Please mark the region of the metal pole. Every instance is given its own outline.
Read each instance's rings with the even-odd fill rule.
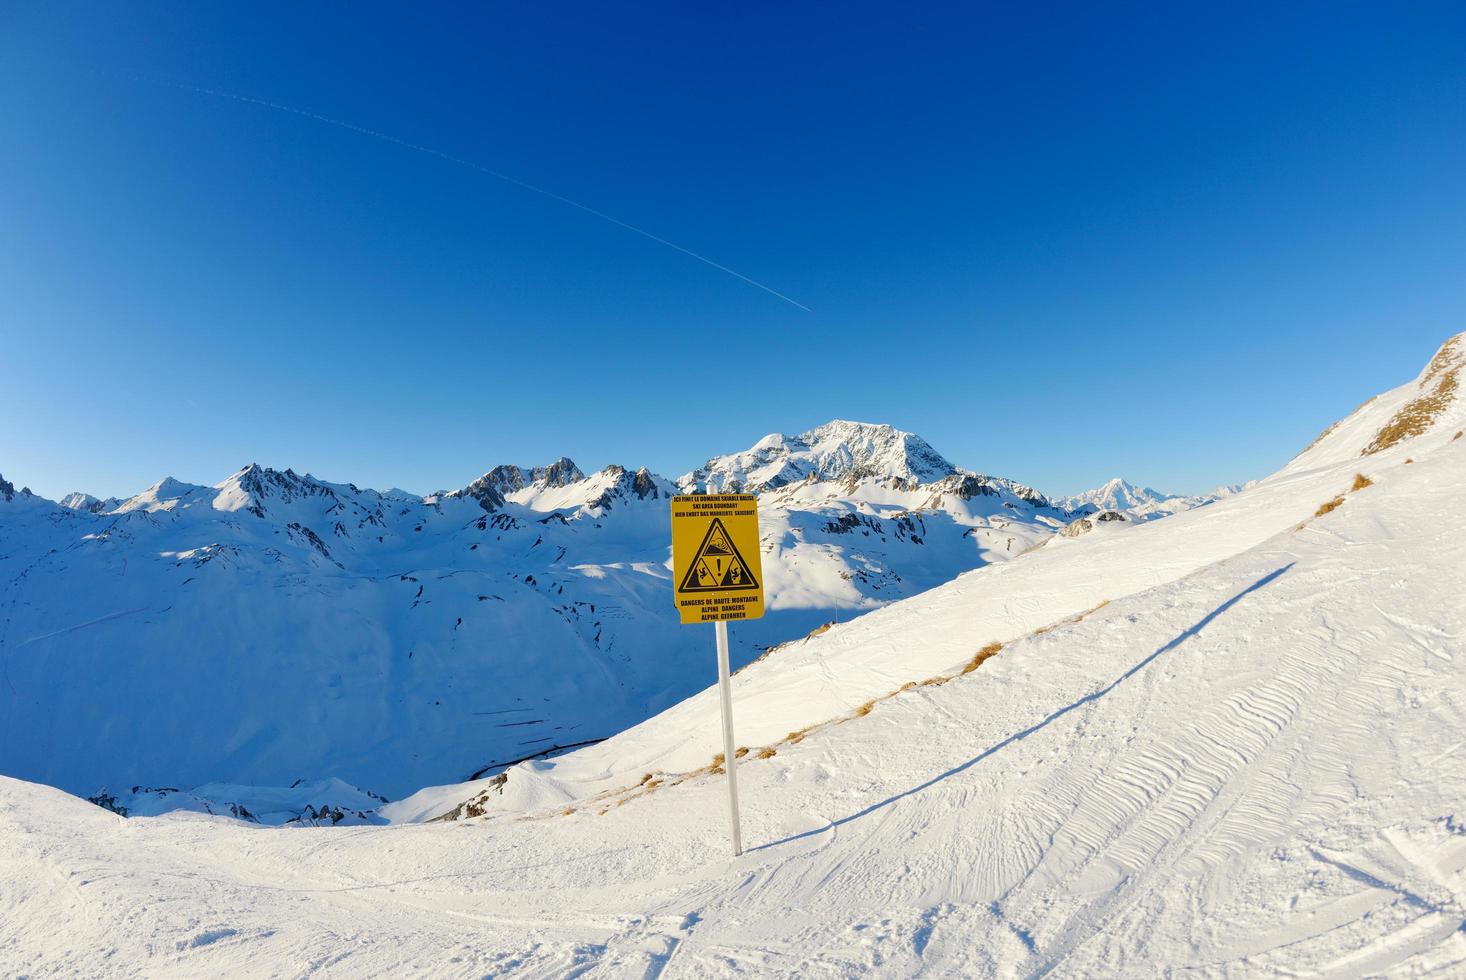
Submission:
[[[734,856],[741,856],[742,849],[735,761],[736,760],[732,712],[727,627],[726,621],[715,621],[716,642],[724,742],[724,764],[728,782],[731,825]]]

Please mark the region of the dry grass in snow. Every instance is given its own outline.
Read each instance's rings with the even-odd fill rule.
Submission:
[[[1462,334],[1445,342],[1429,364],[1420,385],[1422,393],[1403,406],[1376,434],[1372,442],[1362,450],[1361,455],[1370,455],[1389,449],[1403,440],[1424,434],[1454,400],[1459,386],[1459,376],[1463,361]]]

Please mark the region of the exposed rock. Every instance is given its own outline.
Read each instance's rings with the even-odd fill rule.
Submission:
[[[476,500],[485,512],[493,513],[505,505],[505,495],[498,484],[507,475],[502,472],[508,467],[498,467],[461,490],[443,495],[450,497],[466,497]]]
[[[562,487],[585,479],[585,475],[569,458],[562,456],[554,462],[545,467],[537,467],[532,471],[531,478],[534,483],[547,487]]]
[[[248,499],[244,506],[240,508],[261,518],[265,516],[265,501],[273,499],[287,504],[301,498],[324,496],[333,498],[337,496],[334,488],[308,475],[302,476],[287,468],[282,472],[252,463],[219,486],[220,490],[228,491],[232,482]]]
[[[509,773],[506,771],[487,779],[484,789],[480,790],[475,796],[445,813],[434,818],[429,822],[450,822],[482,816],[489,812],[492,795],[502,795]]]
[[[1125,522],[1129,520],[1125,515],[1117,511],[1108,510],[1099,512],[1088,517],[1083,517],[1072,522],[1062,529],[1060,533],[1066,537],[1075,538],[1094,530],[1096,523],[1105,522]]]
[[[110,811],[125,818],[128,814],[127,806],[121,804],[116,796],[103,790],[93,796],[87,798],[88,802]]]
[[[655,499],[672,493],[673,489],[659,482],[658,478],[645,468],[640,468],[632,475],[623,467],[612,463],[598,474],[611,477],[610,485],[599,495],[585,503],[586,508],[604,511],[612,510],[617,500],[632,497],[640,500]]]
[[[529,487],[554,488],[566,486],[584,480],[586,475],[568,458],[563,456],[550,464],[528,470],[517,465],[507,464],[496,466],[462,490],[438,493],[433,497],[465,497],[477,500],[484,510],[491,513],[503,507],[508,496]]]

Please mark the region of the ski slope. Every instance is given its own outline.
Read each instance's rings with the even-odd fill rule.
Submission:
[[[1423,377],[1366,405],[1273,478],[1216,504],[1120,532],[1056,541],[1019,562],[992,566],[771,653],[734,678],[739,741],[752,750],[738,762],[748,854],[729,857],[723,777],[707,769],[717,742],[716,702],[701,694],[600,745],[551,761],[516,765],[497,789],[484,782],[426,790],[381,812],[397,826],[281,830],[186,811],[126,820],[48,787],[0,778],[0,972],[25,974],[566,976],[1151,975],[1164,968],[1200,974],[1457,975],[1466,970],[1466,584],[1465,443],[1461,400],[1452,397],[1422,430],[1379,452],[1361,455],[1440,375]],[[486,816],[425,823],[473,798]],[[962,666],[994,640],[1005,645],[966,674]]]

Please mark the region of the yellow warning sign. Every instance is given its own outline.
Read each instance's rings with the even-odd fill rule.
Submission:
[[[763,615],[763,592],[756,496],[742,494],[675,496],[671,502],[671,514],[675,599],[683,624],[758,618]]]

